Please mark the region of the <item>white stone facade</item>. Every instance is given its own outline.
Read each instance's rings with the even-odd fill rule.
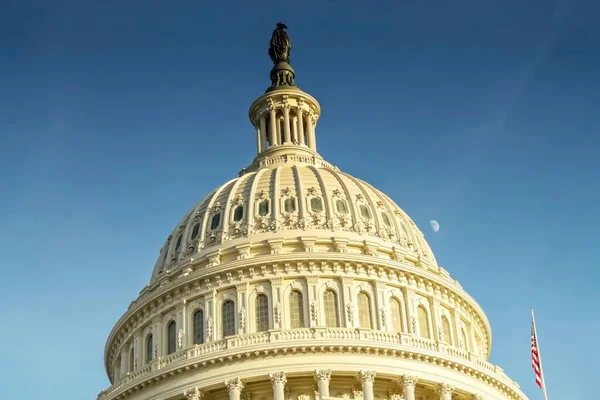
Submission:
[[[249,116],[256,130],[257,157],[249,167],[201,201],[179,222],[161,250],[150,281],[112,330],[105,347],[105,364],[112,386],[99,394],[98,400],[144,399],[235,400],[315,400],[332,398],[409,400],[434,399],[526,399],[517,384],[487,360],[491,347],[491,329],[483,310],[437,262],[423,235],[410,218],[386,194],[326,163],[316,151],[316,123],[322,110],[314,98],[294,87],[269,91],[252,104]]]

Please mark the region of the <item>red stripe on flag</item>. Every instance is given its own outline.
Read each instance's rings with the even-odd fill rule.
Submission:
[[[532,324],[531,348],[532,362],[532,367],[535,373],[535,380],[538,387],[542,388],[542,378],[539,358],[538,353],[537,343],[537,339],[535,333],[535,331]]]

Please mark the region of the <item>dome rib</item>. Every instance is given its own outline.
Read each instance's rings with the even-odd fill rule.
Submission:
[[[271,171],[267,169],[261,169],[254,173],[254,178],[253,178],[249,194],[248,203],[248,216],[247,220],[248,228],[250,229],[253,227],[254,223],[255,198],[258,185],[263,174]]]
[[[377,212],[377,207],[373,203],[371,197],[360,183],[360,181],[346,173],[339,172],[353,182],[359,189],[365,198],[370,207],[373,219],[375,223],[375,232],[379,232],[381,229],[381,223],[379,219],[379,216]],[[356,216],[360,216],[359,212]]]
[[[299,207],[298,214],[300,219],[306,218],[307,212],[306,205],[304,201],[304,194],[301,175],[297,165],[293,165],[292,168],[294,172],[295,176],[296,189],[297,201],[298,209]]]
[[[339,173],[328,169],[326,171],[337,180],[343,191],[344,191],[345,199],[348,204],[349,209],[351,214],[351,219],[353,226],[358,220],[358,211],[355,206],[355,202],[353,202],[351,196],[350,191],[347,185],[341,177]]]
[[[329,220],[333,217],[333,211],[331,207],[329,193],[328,195],[327,186],[324,181],[323,177],[320,173],[318,169],[313,166],[308,166],[308,169],[313,172],[319,184],[322,198],[324,202],[326,219]]]

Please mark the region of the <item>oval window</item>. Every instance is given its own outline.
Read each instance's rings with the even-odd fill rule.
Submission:
[[[268,200],[264,200],[260,202],[258,208],[258,214],[261,216],[266,216],[269,212],[269,202]]]
[[[217,214],[212,217],[210,229],[213,230],[217,229],[219,227],[220,221],[220,214]]]
[[[336,200],[336,208],[338,213],[343,214],[347,214],[348,212],[347,206],[345,201],[340,199]]]
[[[311,198],[310,203],[311,208],[313,212],[319,212],[323,211],[323,204],[321,198],[315,197],[313,198]]]
[[[296,210],[296,203],[295,198],[291,197],[287,198],[286,198],[284,202],[284,208],[285,212],[290,213],[295,212]]]
[[[196,223],[193,228],[192,230],[191,239],[193,240],[198,236],[200,227],[200,223]]]
[[[361,216],[365,219],[370,219],[370,214],[369,210],[366,205],[362,204],[359,207],[360,212]]]
[[[233,220],[234,222],[238,222],[242,220],[243,216],[243,206],[239,205],[241,206],[236,207],[234,211]]]
[[[179,251],[180,247],[181,247],[182,239],[182,235],[180,235],[177,240],[175,248],[175,251]]]
[[[391,227],[391,222],[388,216],[385,212],[381,212],[381,216],[383,221],[386,226]]]

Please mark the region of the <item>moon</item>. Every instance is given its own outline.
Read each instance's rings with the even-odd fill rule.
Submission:
[[[430,223],[431,227],[434,232],[438,232],[440,228],[440,227],[439,223],[435,220],[431,220]]]

